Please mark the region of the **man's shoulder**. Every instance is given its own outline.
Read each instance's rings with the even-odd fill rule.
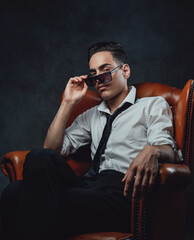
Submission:
[[[146,110],[147,108],[147,111],[151,111],[157,109],[169,109],[169,105],[165,99],[161,96],[156,96],[152,97],[145,97],[138,99],[137,98],[136,104],[135,104],[138,108],[143,110],[144,109]]]
[[[171,113],[172,115],[171,108],[168,103],[164,98],[160,96],[155,96],[157,97],[147,97],[139,99],[138,99],[137,104],[137,108],[140,112],[144,112],[147,116],[155,115],[154,116],[162,114],[169,115],[170,117]]]
[[[151,97],[147,97],[139,98],[137,99],[137,103],[146,104],[144,105],[149,104],[153,104],[154,102],[161,103],[167,103],[165,99],[161,96],[155,96]]]

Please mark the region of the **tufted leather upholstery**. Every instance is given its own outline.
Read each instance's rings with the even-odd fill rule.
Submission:
[[[194,133],[193,103],[194,95],[193,97],[194,81],[189,79],[183,90],[162,84],[148,82],[135,84],[138,98],[153,96],[160,96],[164,97],[171,107],[174,118],[174,136],[178,146],[182,151],[184,159],[184,163],[178,164],[161,164],[155,186],[151,194],[145,196],[143,200],[137,202],[133,202],[131,221],[131,233],[127,234],[121,233],[100,233],[80,235],[72,237],[71,240],[92,239],[96,240],[127,239],[152,240],[168,240],[172,239],[181,240],[185,239],[185,211],[186,205],[187,187],[191,180],[192,161],[194,156]],[[5,175],[9,176],[11,181],[22,179],[23,164],[28,151],[17,151],[15,152],[10,152],[4,155],[1,162],[1,167]],[[91,163],[88,145],[78,151],[75,155],[69,157],[68,162],[77,175],[83,175],[88,169]],[[88,89],[86,97],[76,106],[68,121],[68,127],[78,114],[102,102],[98,94]]]

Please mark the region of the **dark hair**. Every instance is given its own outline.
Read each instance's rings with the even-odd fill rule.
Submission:
[[[118,61],[123,64],[127,63],[127,56],[121,44],[114,42],[99,42],[89,47],[88,52],[88,63],[90,60],[91,56],[98,52],[107,51],[111,52],[112,55],[114,59]]]

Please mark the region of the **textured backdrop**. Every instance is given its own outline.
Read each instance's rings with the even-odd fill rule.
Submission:
[[[26,150],[42,146],[47,129],[55,114],[59,105],[61,95],[68,79],[72,76],[88,73],[87,50],[88,46],[98,41],[120,41],[127,50],[132,73],[129,83],[147,81],[164,83],[181,88],[185,85],[188,79],[194,78],[194,29],[193,6],[192,1],[164,0],[134,0],[80,1],[76,0],[56,1],[15,1],[0,1],[0,79],[1,83],[0,92],[0,110],[1,114],[0,123],[0,156],[11,150]],[[194,214],[193,200],[194,196],[193,184],[190,188],[187,219],[188,223],[188,240],[193,232],[191,219]],[[8,179],[0,172],[0,193],[8,183]]]

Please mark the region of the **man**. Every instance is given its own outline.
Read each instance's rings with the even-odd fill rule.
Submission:
[[[107,231],[117,231],[130,232],[131,200],[139,199],[151,190],[158,170],[158,162],[175,162],[175,144],[172,136],[173,128],[170,108],[163,98],[159,97],[136,99],[136,91],[134,87],[127,87],[127,80],[130,75],[130,70],[125,53],[121,45],[113,42],[104,42],[95,44],[89,48],[89,57],[90,77],[84,75],[70,78],[65,89],[63,100],[55,117],[48,130],[44,144],[44,149],[37,149],[28,154],[24,165],[23,180],[17,187],[19,194],[17,218],[17,237],[21,239],[54,239],[55,234],[64,238],[74,234],[81,233]],[[92,167],[84,178],[77,177],[66,163],[63,157],[75,152],[79,147],[91,143],[91,154],[93,161]],[[68,129],[65,128],[70,115],[74,108],[84,97],[88,88],[87,84],[94,86],[103,100],[100,105],[90,109],[79,116]],[[107,125],[109,116],[116,116],[108,128],[112,130],[105,134],[103,132]],[[2,198],[6,200],[6,190]],[[106,138],[105,143],[100,142]]]

